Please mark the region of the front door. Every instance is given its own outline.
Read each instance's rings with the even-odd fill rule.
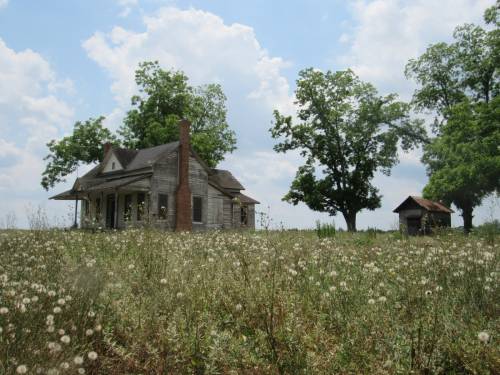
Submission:
[[[115,196],[114,194],[110,194],[108,195],[107,195],[106,216],[106,227],[109,228],[115,228],[115,204],[116,204],[115,200]]]

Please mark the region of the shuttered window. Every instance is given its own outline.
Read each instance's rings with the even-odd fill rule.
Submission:
[[[168,205],[168,195],[166,194],[159,194],[158,197],[158,218],[162,220],[163,220],[167,219]]]
[[[143,193],[138,193],[137,196],[137,220],[140,221],[142,220],[146,211],[145,202],[145,194]]]
[[[193,197],[193,203],[192,207],[193,213],[192,211],[193,222],[201,223],[202,221],[202,198],[200,197]]]

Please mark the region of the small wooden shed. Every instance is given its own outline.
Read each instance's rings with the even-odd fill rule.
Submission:
[[[399,214],[399,220],[400,228],[406,231],[409,235],[426,234],[430,233],[433,227],[451,227],[451,213],[455,212],[441,203],[415,196],[409,196],[395,209],[392,211]]]

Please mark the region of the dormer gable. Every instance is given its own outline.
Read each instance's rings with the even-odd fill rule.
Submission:
[[[114,151],[115,150],[110,150],[109,153],[103,161],[102,170],[101,168],[101,173],[106,173],[118,171],[124,169],[122,165],[118,159]]]

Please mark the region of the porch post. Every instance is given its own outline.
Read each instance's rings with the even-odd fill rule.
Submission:
[[[114,228],[117,229],[118,223],[118,193],[116,189],[115,191],[115,196],[114,213]]]
[[[77,229],[77,220],[78,204],[78,195],[76,195],[75,204],[75,208],[74,221],[73,228]]]

